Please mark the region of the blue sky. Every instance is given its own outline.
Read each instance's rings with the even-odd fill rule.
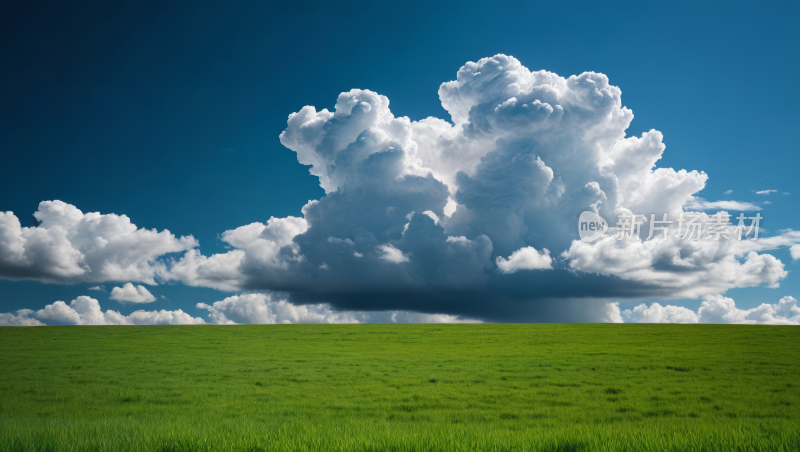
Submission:
[[[3,6],[2,22],[4,71],[0,75],[0,147],[5,165],[0,184],[0,211],[11,211],[28,227],[41,200],[61,200],[86,212],[126,214],[137,227],[167,229],[177,236],[194,235],[203,255],[227,252],[222,232],[273,217],[299,216],[307,201],[325,196],[317,180],[278,139],[289,114],[309,105],[332,110],[338,94],[357,87],[388,96],[392,113],[415,121],[431,116],[450,120],[436,93],[441,83],[454,79],[461,65],[500,53],[513,56],[532,71],[543,69],[566,77],[588,71],[604,73],[622,92],[622,105],[634,111],[627,136],[637,136],[654,128],[663,133],[666,150],[658,166],[707,172],[709,180],[698,195],[711,201],[730,199],[763,204],[764,227],[772,231],[799,227],[793,200],[798,194],[796,128],[800,90],[791,75],[798,70],[797,3],[636,3],[632,2],[526,3],[391,4],[360,3],[283,6],[264,4],[219,5],[208,2],[56,5],[20,3]],[[105,308],[128,313],[142,306],[119,305],[104,294],[85,290],[97,283],[47,284],[36,281],[0,280],[0,313],[93,295]],[[222,300],[231,293],[174,282],[148,288],[159,299],[144,309],[180,309],[197,316],[205,313],[194,305]],[[782,261],[789,272],[778,288],[730,288],[724,295],[735,299],[737,308],[747,309],[788,296],[800,297],[800,284],[788,248],[767,251]],[[702,301],[697,298],[669,302],[696,310]],[[110,289],[127,281],[102,283]],[[779,190],[767,196],[754,191]]]

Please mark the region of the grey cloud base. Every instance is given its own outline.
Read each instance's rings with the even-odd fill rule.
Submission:
[[[577,275],[565,269],[546,272],[520,272],[510,275],[497,274],[488,275],[485,285],[461,289],[399,286],[393,289],[380,286],[372,288],[360,286],[331,288],[327,286],[320,287],[313,285],[281,287],[282,294],[291,302],[299,304],[327,303],[338,310],[370,310],[378,308],[389,310],[404,310],[425,313],[454,315],[494,322],[611,322],[614,317],[610,310],[610,303],[619,299],[645,299],[660,291],[658,287],[612,277],[587,274]]]

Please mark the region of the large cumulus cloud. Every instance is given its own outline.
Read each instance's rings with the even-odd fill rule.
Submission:
[[[452,121],[435,118],[413,121],[392,115],[387,97],[361,89],[340,94],[333,111],[306,106],[291,115],[280,139],[319,180],[327,195],[303,207],[303,228],[266,258],[263,249],[241,241],[228,253],[207,257],[189,255],[176,263],[176,268],[215,269],[189,283],[219,287],[218,279],[242,288],[285,291],[296,303],[329,302],[341,309],[387,308],[467,314],[491,320],[613,318],[606,303],[616,298],[698,296],[721,293],[734,286],[776,285],[787,275],[781,262],[763,251],[793,243],[797,236],[781,236],[781,243],[747,243],[647,241],[629,243],[608,239],[590,245],[576,241],[575,221],[582,210],[593,209],[608,219],[629,212],[678,214],[686,208],[741,207],[751,211],[759,207],[731,200],[724,204],[697,197],[709,177],[704,172],[655,167],[665,150],[662,133],[654,130],[633,138],[624,136],[634,114],[622,105],[621,92],[605,75],[591,72],[565,78],[546,71],[531,72],[512,57],[499,55],[462,66],[456,80],[442,84],[438,94]],[[591,306],[585,299],[595,299],[600,306]],[[558,250],[554,260],[549,250]]]
[[[68,226],[48,232],[56,257],[38,259],[42,241],[33,240],[34,228],[20,228],[8,214],[0,219],[0,247],[8,251],[0,275],[57,281],[78,280],[174,281],[229,291],[281,292],[291,306],[324,304],[335,311],[391,311],[439,314],[500,321],[620,321],[617,299],[717,296],[730,288],[763,285],[777,287],[786,274],[783,263],[765,251],[796,244],[800,237],[791,231],[758,241],[726,242],[686,242],[645,238],[624,242],[607,238],[591,244],[577,241],[577,218],[581,211],[592,210],[611,221],[624,213],[677,215],[687,210],[733,209],[758,210],[758,206],[737,201],[708,201],[698,196],[709,178],[704,171],[656,167],[666,148],[662,134],[655,129],[638,136],[625,136],[634,114],[623,106],[621,92],[604,74],[589,72],[564,78],[548,71],[530,71],[512,56],[499,55],[463,65],[454,80],[441,84],[438,95],[450,119],[428,118],[417,121],[392,115],[388,98],[372,91],[355,89],[339,95],[332,111],[306,106],[291,114],[280,140],[317,178],[326,195],[305,205],[298,217],[274,218],[225,232],[221,237],[232,249],[206,257],[195,249],[194,239],[135,229],[128,221],[122,247],[95,228]],[[204,307],[217,322],[235,321],[239,307],[255,307],[253,296]],[[284,311],[262,300],[259,320],[281,321]],[[160,240],[148,254],[134,254],[130,248],[151,236]],[[184,251],[179,257],[156,258],[177,251]],[[105,253],[108,248],[119,250],[120,258]],[[320,314],[310,309],[303,318]]]

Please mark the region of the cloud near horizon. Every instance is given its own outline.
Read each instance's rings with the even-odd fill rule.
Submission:
[[[248,324],[331,324],[364,323],[479,323],[480,320],[442,314],[428,314],[406,311],[335,311],[329,304],[297,305],[282,299],[274,299],[273,295],[261,293],[247,293],[228,297],[212,304],[198,303],[195,308],[208,311],[209,322],[202,318],[192,316],[179,309],[172,311],[150,311],[138,310],[126,316],[112,310],[103,312],[97,300],[87,296],[79,296],[69,304],[57,301],[38,310],[22,309],[12,313],[0,313],[0,326],[87,325],[153,325],[210,324],[225,325]],[[706,296],[697,312],[684,307],[651,303],[649,307],[643,303],[631,309],[620,310],[619,303],[609,303],[605,305],[604,317],[599,317],[602,321],[618,323],[710,323],[788,325],[800,325],[800,309],[795,298],[787,295],[774,304],[763,303],[755,308],[744,310],[736,308],[734,300],[720,295]]]
[[[499,55],[463,65],[455,80],[441,84],[438,95],[451,120],[430,117],[417,121],[392,115],[388,98],[372,91],[355,89],[338,95],[333,111],[307,106],[290,115],[280,140],[318,180],[326,196],[306,203],[298,217],[274,218],[223,232],[220,238],[232,248],[223,254],[201,255],[194,238],[137,228],[123,215],[87,213],[61,201],[44,201],[35,215],[43,225],[23,229],[12,212],[0,213],[0,276],[60,283],[123,281],[151,284],[175,282],[227,291],[273,291],[292,307],[327,305],[332,312],[402,312],[496,321],[618,321],[620,300],[717,296],[735,287],[776,286],[787,274],[782,262],[765,251],[799,244],[800,235],[793,231],[755,241],[686,241],[637,238],[629,243],[606,238],[593,243],[578,242],[576,224],[579,213],[590,209],[610,220],[626,213],[679,215],[687,209],[757,211],[758,205],[737,201],[708,201],[698,196],[709,178],[703,171],[656,167],[666,148],[660,131],[625,137],[634,114],[622,105],[621,91],[602,74],[589,72],[564,78],[549,71],[530,71],[513,57]],[[309,308],[298,314],[279,302],[240,295],[204,307],[215,321],[233,321],[245,311],[269,321],[334,315]]]
[[[375,312],[361,311],[335,311],[327,304],[309,305],[295,305],[284,300],[274,300],[271,294],[249,293],[228,297],[211,305],[198,303],[196,308],[209,311],[210,323],[221,325],[250,324],[366,323],[478,323],[478,320],[443,314],[426,314],[398,311]],[[57,301],[38,310],[22,309],[12,313],[0,313],[0,326],[88,325],[170,325],[207,324],[205,320],[199,317],[193,317],[180,309],[171,311],[164,310],[152,311],[138,310],[126,316],[112,310],[102,311],[98,300],[87,296],[79,296],[69,304],[62,301]]]
[[[203,319],[191,316],[180,309],[172,311],[150,311],[138,310],[126,316],[112,310],[102,311],[98,300],[87,296],[79,296],[68,304],[62,301],[57,301],[37,311],[26,309],[19,310],[14,314],[8,313],[0,314],[0,326],[20,326],[63,325],[164,325],[187,324],[201,324],[206,323]]]
[[[376,312],[354,311],[334,311],[328,304],[308,305],[296,305],[284,300],[274,300],[270,294],[256,293],[235,295],[209,305],[204,303],[198,303],[196,307],[200,309],[208,310],[211,321],[216,324],[279,324],[316,323],[474,323],[479,321],[472,319],[465,319],[455,316],[439,314],[425,314],[398,311]]]
[[[639,323],[720,323],[743,324],[794,325],[800,324],[800,309],[795,298],[788,296],[781,298],[778,303],[774,304],[763,303],[755,308],[744,310],[736,308],[734,300],[720,295],[707,296],[696,313],[688,308],[669,305],[663,306],[658,303],[653,303],[649,306],[641,304],[631,309],[627,309],[621,312],[621,316],[625,321]]]

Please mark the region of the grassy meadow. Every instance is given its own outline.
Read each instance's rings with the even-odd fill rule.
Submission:
[[[43,451],[732,451],[798,451],[800,442],[800,328],[779,326],[538,324],[436,325],[356,325],[9,327],[0,329],[0,452]]]

